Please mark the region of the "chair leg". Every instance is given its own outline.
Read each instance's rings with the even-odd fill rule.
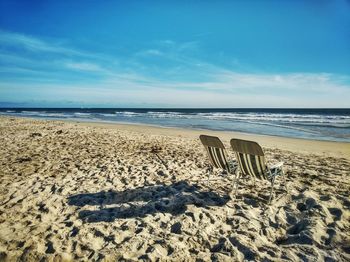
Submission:
[[[268,203],[270,206],[271,202],[274,189],[274,187],[275,177],[272,178],[271,186],[270,195]]]
[[[282,168],[282,174],[284,182],[284,186],[287,193],[288,193],[287,183],[286,178],[286,176]]]
[[[234,190],[237,180],[237,172],[235,172],[234,177],[233,184],[231,192]]]
[[[238,189],[240,177],[240,173],[239,172],[236,176],[234,186],[235,187],[234,190],[234,196],[236,197]]]
[[[208,177],[207,184],[209,188],[210,185],[210,175],[213,171],[213,169],[211,166],[210,169],[208,173]]]
[[[208,173],[207,186],[210,186],[210,170]]]

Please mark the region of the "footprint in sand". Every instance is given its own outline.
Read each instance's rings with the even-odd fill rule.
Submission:
[[[341,209],[337,208],[328,208],[329,212],[334,216],[334,220],[337,221],[339,221],[341,218],[343,213]]]

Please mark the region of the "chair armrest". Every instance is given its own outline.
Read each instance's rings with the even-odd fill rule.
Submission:
[[[232,167],[237,168],[238,166],[238,162],[235,160],[228,160],[227,162],[230,167]]]
[[[274,165],[270,166],[270,170],[273,169],[281,168],[283,166],[284,162],[280,162]]]
[[[236,171],[238,167],[238,163],[237,161],[232,159],[233,160],[228,160],[227,162],[229,166],[230,170],[236,172]]]

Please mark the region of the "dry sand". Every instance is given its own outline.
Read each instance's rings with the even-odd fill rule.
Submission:
[[[350,143],[334,143],[220,132],[182,130],[130,125],[114,125],[49,121],[0,117],[0,260],[44,261],[77,260],[108,260],[213,261],[350,261],[350,256],[350,159]],[[231,194],[232,178],[225,175],[207,185],[208,160],[198,138],[199,133],[214,134],[222,138],[227,148],[230,137],[242,137],[257,141],[263,145],[270,164],[284,160],[289,194],[277,183],[276,196],[271,207],[265,204],[269,192],[266,184],[258,182],[255,188],[249,180],[242,181],[236,199]]]

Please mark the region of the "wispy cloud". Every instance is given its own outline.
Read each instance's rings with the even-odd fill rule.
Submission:
[[[156,49],[146,49],[148,50],[143,50],[136,53],[135,55],[138,56],[160,56],[165,54],[161,51]]]
[[[0,29],[0,44],[4,49],[8,48],[18,48],[26,50],[40,54],[43,53],[49,53],[58,54],[66,56],[74,56],[85,57],[93,59],[102,59],[100,60],[108,59],[108,57],[101,54],[94,53],[83,51],[79,49],[68,46],[66,42],[61,40],[49,38],[45,39],[41,39],[37,37],[32,36],[13,32],[5,31]]]
[[[157,82],[144,82],[126,78],[120,79],[114,79],[112,83],[84,84],[70,84],[65,86],[47,83],[43,86],[23,84],[11,84],[7,85],[8,89],[0,89],[0,96],[4,98],[12,97],[17,93],[24,93],[28,98],[34,101],[37,99],[50,99],[55,102],[57,98],[64,99],[68,99],[77,103],[94,104],[100,104],[113,107],[133,105],[143,107],[146,103],[150,106],[173,107],[345,107],[348,105],[349,89],[344,89],[342,93],[337,92],[331,95],[332,100],[329,93],[318,93],[311,97],[299,92],[286,96],[276,92],[264,92],[258,95],[254,93],[244,92],[214,92],[204,89],[175,88],[169,84]],[[23,100],[16,99],[20,102]],[[183,83],[184,86],[188,84]]]
[[[101,72],[106,71],[99,65],[94,63],[88,62],[79,62],[81,63],[73,62],[67,62],[66,65],[66,67],[72,69],[82,71],[97,72]]]
[[[0,97],[13,101],[26,97],[33,100],[59,97],[91,104],[98,103],[110,106],[120,106],[116,101],[137,105],[153,105],[175,107],[179,106],[190,107],[298,107],[318,107],[347,106],[350,95],[350,76],[326,73],[291,72],[287,73],[255,72],[241,72],[232,68],[219,66],[194,57],[195,51],[201,47],[197,41],[179,42],[168,40],[158,41],[123,59],[115,57],[87,52],[83,50],[71,48],[59,41],[53,41],[43,40],[36,37],[15,33],[0,31],[0,46],[6,47],[0,50]],[[27,49],[24,56],[17,49]],[[122,61],[117,65],[112,62],[117,60]],[[47,53],[51,55],[40,56]],[[146,58],[157,58],[152,60]]]
[[[49,43],[48,41],[44,41],[34,37],[26,35],[0,30],[0,44],[2,45],[14,47],[19,47],[30,51],[37,52],[51,52],[55,53],[80,55],[81,53],[73,49],[63,47],[58,43]]]
[[[56,81],[62,83],[70,80],[76,82],[77,80],[84,81],[91,81],[93,74],[112,74],[109,70],[100,65],[105,63],[111,67],[116,65],[116,59],[111,59],[107,56],[70,47],[61,40],[53,39],[41,39],[37,37],[11,32],[0,30],[0,81],[12,79],[14,81],[20,81],[51,82]],[[83,72],[91,74],[78,74]]]
[[[257,94],[265,92],[269,90],[277,92],[295,92],[314,93],[316,94],[322,92],[335,92],[350,88],[349,81],[350,83],[350,77],[346,76],[327,73],[288,73],[282,74],[260,73],[250,74],[252,73],[240,73],[226,70],[213,72],[212,77],[215,81],[204,84],[209,88],[220,90],[226,90],[226,91],[239,89],[243,91],[253,91]]]

